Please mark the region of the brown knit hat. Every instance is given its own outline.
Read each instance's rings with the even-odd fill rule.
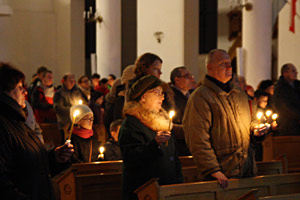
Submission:
[[[139,101],[140,99],[147,91],[157,87],[161,85],[163,83],[157,77],[150,75],[146,75],[136,81],[130,88],[128,92],[129,101]]]

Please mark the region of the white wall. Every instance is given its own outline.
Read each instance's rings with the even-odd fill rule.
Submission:
[[[285,4],[284,8],[280,11],[279,18],[279,22],[278,43],[278,76],[280,76],[280,71],[283,64],[289,63],[293,63],[299,72],[300,72],[300,58],[299,54],[300,50],[300,20],[299,15],[300,11],[300,1],[296,1],[296,7],[298,15],[298,16],[295,16],[295,33],[289,31],[290,21],[291,8],[291,4],[289,3]],[[290,0],[288,1],[291,2]]]
[[[120,76],[121,68],[121,0],[96,0],[96,10],[100,13],[103,18],[103,22],[101,24],[99,23],[96,24],[96,34],[97,40],[96,38],[97,43],[96,47],[97,63],[97,71],[102,77],[106,77],[111,73],[117,75],[115,76]]]
[[[138,9],[137,18],[137,57],[144,53],[149,52],[159,55],[163,59],[162,73],[161,78],[165,81],[170,81],[170,72],[176,67],[184,65],[184,0],[138,0],[137,3],[137,11]],[[164,33],[164,37],[159,44],[154,36],[154,32],[158,31],[162,31]]]
[[[82,65],[84,62],[84,38],[83,31],[78,31],[83,25],[83,21],[79,22],[75,20],[71,23],[71,9],[76,10],[80,9],[83,11],[82,5],[81,0],[72,0],[72,4],[77,4],[76,9],[71,7],[71,0],[29,0],[23,1],[15,0],[11,0],[7,3],[13,8],[14,14],[9,17],[0,17],[0,61],[10,62],[11,64],[15,65],[25,73],[26,78],[26,82],[30,82],[31,77],[39,66],[44,65],[49,67],[54,73],[54,84],[57,85],[64,73],[71,71],[76,74],[77,78],[84,73],[84,69]],[[80,16],[82,18],[82,12],[79,12]],[[77,18],[72,15],[72,19]]]

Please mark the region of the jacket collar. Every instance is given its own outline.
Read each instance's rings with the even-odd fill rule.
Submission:
[[[210,78],[205,77],[202,83],[202,85],[204,85],[208,87],[213,90],[220,95],[225,95],[227,96],[231,94],[232,93],[239,93],[242,91],[231,81],[230,80],[229,86],[231,90],[228,92],[225,91],[215,83],[212,81],[208,79]]]
[[[149,128],[154,131],[170,131],[171,128],[172,130],[172,124],[169,119],[166,111],[162,109],[157,113],[152,112],[147,110],[143,108],[141,104],[135,101],[130,101],[125,104],[123,111],[125,115],[129,115],[134,117],[136,118],[143,124]]]
[[[24,122],[25,122],[26,118],[25,112],[24,111],[20,105],[12,98],[8,95],[4,93],[1,93],[0,96],[0,109],[2,114],[6,113],[5,114],[6,117],[11,119],[14,120],[20,120]]]

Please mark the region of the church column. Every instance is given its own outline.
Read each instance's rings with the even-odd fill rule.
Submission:
[[[103,77],[107,77],[110,73],[117,75],[115,76],[120,76],[121,66],[121,1],[117,0],[96,0],[96,11],[100,13],[103,18],[103,22],[96,24],[96,44],[97,66],[97,72]]]
[[[252,10],[247,10],[243,8],[242,36],[242,45],[244,50],[245,68],[245,77],[248,85],[252,85],[255,89],[259,82],[264,79],[271,79],[271,71],[272,35],[272,1],[266,0],[248,0],[247,2],[252,4]]]

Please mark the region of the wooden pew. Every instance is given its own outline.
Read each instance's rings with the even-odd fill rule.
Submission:
[[[251,178],[237,179],[233,179],[229,180],[229,186],[225,189],[221,189],[217,181],[198,182],[192,183],[188,183],[168,185],[159,186],[156,180],[154,178],[139,188],[135,191],[140,199],[148,199],[155,200],[162,199],[169,200],[190,199],[213,200],[233,200],[238,198],[250,190],[254,189],[258,189],[257,196],[259,197],[279,195],[291,194],[300,192],[300,173],[293,174],[284,174],[274,175],[260,176]]]
[[[101,194],[98,191],[106,190],[106,193],[112,192],[116,196],[121,196],[121,182],[122,164],[122,160],[119,161],[105,161],[89,163],[83,163],[73,164],[72,167],[53,179],[55,187],[57,197],[61,199],[70,199],[71,195],[69,193],[70,189],[78,199],[85,197],[87,195],[97,197]],[[197,182],[198,180],[198,174],[197,169],[193,161],[192,155],[185,157],[180,157],[182,164],[182,172],[184,179],[184,183]],[[262,172],[259,174],[278,174],[283,173],[281,161],[271,161],[267,162],[259,162],[257,166],[258,166],[258,171]],[[101,199],[110,199],[103,196],[101,195]]]
[[[40,123],[39,125],[42,130],[42,134],[44,139],[45,144],[46,144],[51,147],[61,145],[61,135],[59,131],[58,127],[56,123]]]
[[[285,154],[288,162],[288,172],[300,172],[300,136],[274,136],[270,135],[264,140],[263,145],[264,150],[263,157],[263,161],[270,161],[283,154]]]
[[[259,200],[299,200],[300,198],[300,193],[296,193],[294,194],[279,195],[269,196],[263,197],[259,197]]]

